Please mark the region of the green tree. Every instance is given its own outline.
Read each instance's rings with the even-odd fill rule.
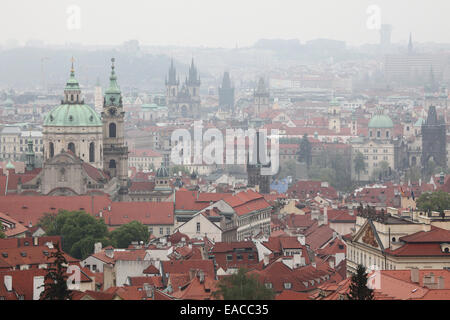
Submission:
[[[389,174],[389,167],[390,167],[388,162],[384,160],[380,162],[379,165],[383,176],[388,176]]]
[[[421,177],[421,171],[419,167],[415,166],[414,167],[410,167],[407,171],[405,175],[405,179],[413,182],[418,181]]]
[[[289,176],[293,177],[294,180],[296,177],[296,162],[293,160],[289,160],[285,162],[283,166],[280,166],[279,178],[285,178]]]
[[[437,191],[432,193],[422,193],[420,197],[416,200],[416,205],[418,209],[426,212],[431,211],[436,211],[442,214],[444,213],[444,210],[450,210],[450,194],[446,192],[442,191]]]
[[[248,275],[246,269],[240,268],[237,273],[219,280],[218,289],[213,295],[218,299],[222,298],[225,300],[273,300],[275,295],[272,289],[267,288],[257,279],[256,275]]]
[[[358,176],[358,182],[360,179],[360,173],[366,169],[366,164],[364,160],[364,155],[360,152],[358,151],[354,159],[354,169]]]
[[[312,159],[311,148],[312,150],[311,145],[307,136],[307,134],[304,134],[304,135],[300,142],[299,155],[299,161],[302,162],[306,163],[308,167],[311,165]]]
[[[373,300],[373,290],[367,287],[368,274],[366,272],[366,268],[362,265],[358,265],[356,274],[352,275],[352,280],[350,286],[350,291],[347,295],[349,300]]]
[[[148,240],[150,235],[147,227],[141,223],[137,221],[133,221],[129,223],[121,226],[117,229],[111,232],[110,236],[113,246],[119,248],[126,248],[130,245],[132,241],[143,241],[146,243]]]
[[[170,171],[172,175],[177,174],[177,176],[179,172],[183,173],[187,175],[190,175],[191,173],[187,167],[180,165],[175,165],[170,168]]]
[[[51,253],[48,259],[54,259],[49,265],[48,271],[44,278],[44,291],[41,293],[40,298],[42,300],[71,300],[72,292],[68,289],[67,282],[68,276],[66,272],[68,264],[63,252],[61,251],[59,243],[55,244],[56,251]]]
[[[6,237],[6,236],[2,230],[0,230],[0,239],[5,239]]]
[[[45,214],[43,218],[41,218],[39,224],[45,231],[47,235],[52,236],[58,235],[62,237],[62,247],[63,251],[78,259],[83,259],[85,258],[94,252],[94,243],[101,242],[103,246],[107,246],[110,242],[108,238],[108,230],[104,221],[96,218],[82,211],[75,211],[71,212],[67,211],[61,211],[57,214]]]

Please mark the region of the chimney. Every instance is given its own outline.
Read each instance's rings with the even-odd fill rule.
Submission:
[[[7,291],[10,292],[12,291],[12,276],[8,275],[5,275],[4,278],[4,284]]]
[[[328,218],[327,211],[327,207],[324,207],[324,216],[323,218],[324,222],[323,222],[326,226],[328,223]]]
[[[199,278],[199,280],[201,284],[204,283],[205,279],[205,275],[203,270],[200,270],[198,274]]]
[[[153,286],[149,285],[148,283],[144,283],[143,285],[143,289],[144,289],[146,293],[146,297],[149,298],[153,298],[154,293],[154,289]]]
[[[423,286],[432,289],[435,283],[434,282],[434,276],[431,272],[431,274],[427,275],[426,274],[423,278]]]
[[[192,280],[196,275],[196,270],[194,269],[190,269],[189,272],[189,279]]]
[[[41,294],[44,290],[44,276],[37,276],[33,277],[33,300],[40,300],[40,296]]]
[[[94,244],[94,254],[99,253],[102,249],[102,243],[100,242],[98,242]]]
[[[437,279],[437,289],[444,289],[444,277],[440,276]]]
[[[349,215],[352,216],[354,215],[354,212],[352,208],[350,208],[348,212]]]
[[[316,264],[317,263],[313,262],[311,263],[312,267],[316,268]]]
[[[105,249],[105,253],[107,257],[112,258],[114,257],[114,249],[112,248],[107,248],[109,249]]]
[[[33,237],[33,246],[38,246],[39,242],[39,238],[37,237]]]
[[[411,268],[411,282],[415,283],[419,283],[419,269],[417,268]]]
[[[269,263],[270,258],[269,260],[269,254],[265,253],[264,256],[263,261],[264,259],[264,266],[267,266]]]
[[[299,243],[303,246],[305,245],[305,235],[301,234],[300,236],[299,234],[297,238]]]

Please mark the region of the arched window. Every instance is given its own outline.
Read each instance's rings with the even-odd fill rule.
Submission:
[[[89,148],[89,162],[95,162],[95,146],[94,142],[91,142]]]
[[[49,145],[49,154],[50,158],[54,157],[54,146],[53,142],[50,142]]]
[[[109,137],[111,138],[115,138],[116,136],[116,124],[114,123],[110,123],[109,126]]]
[[[68,150],[69,150],[73,153],[75,154],[75,147],[74,142],[73,144],[72,142],[68,144]]]
[[[109,164],[109,168],[111,169],[115,168],[114,169],[116,168],[116,164],[115,160],[110,160]]]
[[[389,131],[386,131],[386,138],[389,138]]]

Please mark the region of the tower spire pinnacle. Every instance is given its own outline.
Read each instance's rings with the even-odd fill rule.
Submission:
[[[117,77],[115,71],[115,58],[111,58],[111,68],[110,83],[108,88],[105,92],[105,99],[106,105],[104,106],[121,106],[121,91],[119,86],[117,82]]]
[[[72,55],[71,62],[71,74],[75,75],[74,74],[75,70],[74,69],[74,62],[75,60],[73,56]]]
[[[411,54],[413,53],[413,46],[412,37],[412,33],[410,33],[410,35],[408,47],[408,53]]]

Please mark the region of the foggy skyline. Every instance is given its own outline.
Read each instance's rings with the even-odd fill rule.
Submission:
[[[446,0],[435,0],[427,3],[422,0],[371,1],[367,0],[346,0],[342,1],[328,0],[309,1],[289,0],[247,0],[243,1],[191,0],[144,1],[134,0],[123,1],[51,0],[17,0],[13,2],[2,3],[0,14],[0,27],[3,31],[0,35],[0,45],[11,39],[24,43],[29,40],[41,40],[48,44],[82,43],[88,45],[117,45],[128,40],[137,39],[143,45],[170,45],[220,47],[251,46],[260,38],[298,39],[303,43],[312,39],[325,38],[345,41],[350,45],[379,42],[379,31],[367,28],[366,24],[371,14],[366,12],[369,6],[376,5],[381,9],[381,24],[393,24],[392,43],[403,43],[408,42],[410,31],[415,42],[435,42],[446,43],[450,42],[446,31],[450,30],[450,20],[445,16],[450,9],[450,2]],[[67,9],[74,5],[80,8],[80,29],[68,30],[68,20],[74,22],[74,14],[68,13]]]

